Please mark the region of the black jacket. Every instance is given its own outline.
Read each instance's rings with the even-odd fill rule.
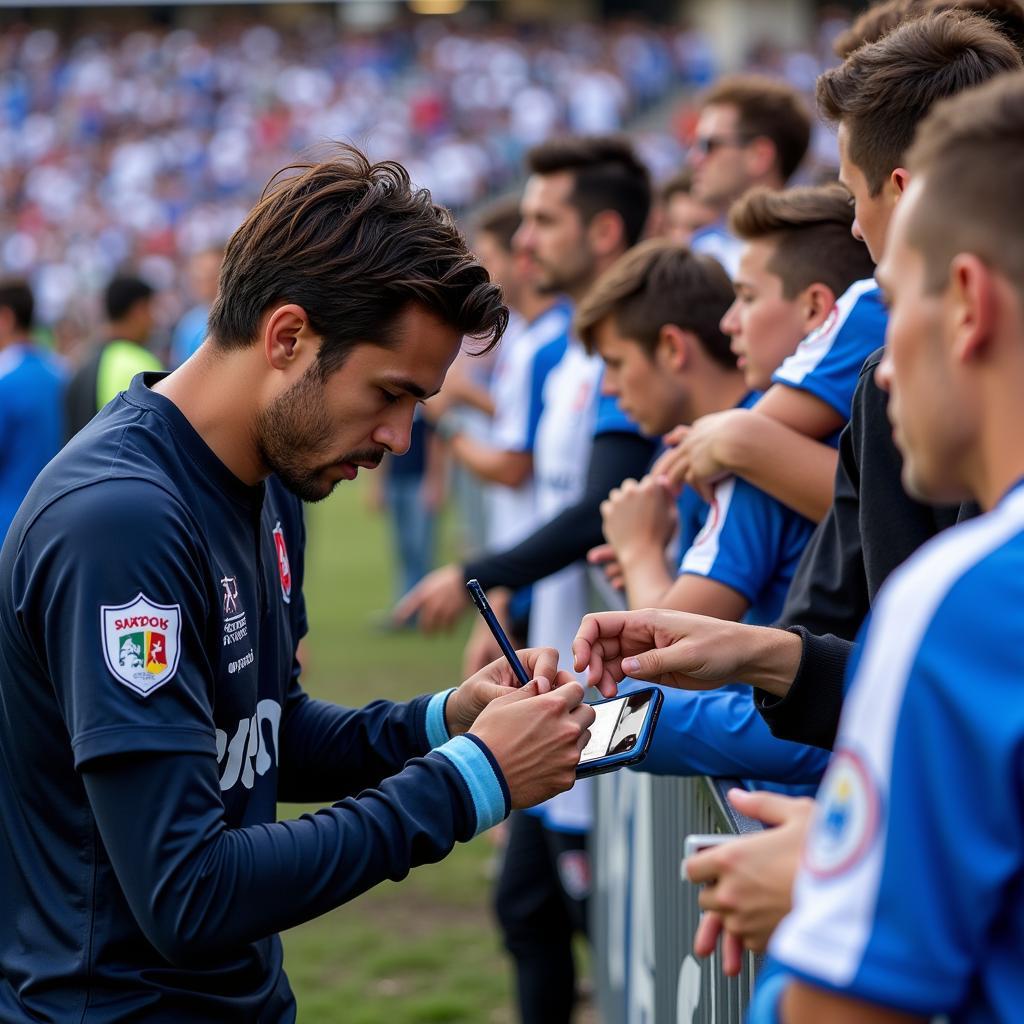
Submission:
[[[854,395],[851,418],[840,438],[833,504],[811,538],[795,576],[778,624],[799,633],[804,643],[799,671],[787,696],[780,699],[758,689],[756,703],[775,736],[831,749],[841,710],[846,663],[855,637],[882,583],[894,569],[937,532],[978,512],[975,506],[935,508],[912,500],[901,484],[902,458],[894,443],[886,409],[887,397],[873,379],[884,350],[879,349],[866,360]]]

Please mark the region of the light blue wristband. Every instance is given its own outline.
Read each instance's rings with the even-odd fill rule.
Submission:
[[[499,774],[499,770],[484,746],[469,734],[453,738],[435,750],[454,764],[462,776],[470,793],[476,813],[477,822],[475,834],[485,831],[502,821],[510,811],[510,801],[507,787]]]
[[[425,726],[428,742],[431,749],[437,748],[451,739],[447,727],[445,715],[445,708],[448,697],[453,693],[454,687],[431,696],[427,706]]]

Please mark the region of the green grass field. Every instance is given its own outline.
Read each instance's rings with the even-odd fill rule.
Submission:
[[[423,1024],[441,1022],[509,1022],[509,968],[490,917],[488,869],[494,847],[483,837],[459,847],[441,864],[417,868],[401,884],[386,883],[324,917],[288,932],[284,937],[286,967],[298,1000],[299,1020],[305,1024]],[[384,520],[370,514],[363,503],[362,483],[339,487],[332,498],[309,509],[305,591],[310,620],[305,687],[313,695],[355,706],[379,697],[403,698],[457,684],[462,645],[468,624],[456,635],[438,638],[375,632],[368,623],[374,613],[387,607],[391,589],[390,554]],[[283,804],[280,815],[289,817],[305,809]]]

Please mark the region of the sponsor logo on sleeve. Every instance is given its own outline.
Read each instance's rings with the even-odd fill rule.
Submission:
[[[117,606],[100,606],[104,657],[108,668],[118,681],[143,696],[147,696],[174,677],[179,661],[181,619],[180,605],[161,605],[148,599],[140,592],[133,601]]]
[[[285,602],[290,603],[292,584],[292,578],[290,570],[290,566],[284,534],[279,520],[273,530],[273,535],[277,556],[282,595]]]
[[[853,868],[870,849],[878,831],[880,797],[868,768],[860,757],[845,748],[835,753],[820,789],[815,817],[805,849],[805,863],[811,873],[821,878],[837,876]]]

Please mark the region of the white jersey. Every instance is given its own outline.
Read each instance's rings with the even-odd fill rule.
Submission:
[[[539,521],[547,522],[583,498],[594,436],[605,431],[636,431],[636,427],[622,414],[614,400],[599,394],[603,365],[599,356],[587,354],[578,340],[571,337],[562,360],[547,376],[544,386],[544,400],[534,448],[534,473]],[[552,646],[558,649],[560,666],[572,668],[571,646],[583,616],[590,610],[589,584],[585,565],[581,560],[534,584],[528,637],[530,646]],[[572,790],[542,805],[541,813],[548,827],[568,831],[586,831],[593,815],[588,780],[580,780]]]
[[[543,389],[547,376],[564,356],[571,317],[571,307],[560,301],[528,324],[521,319],[507,331],[500,346],[491,383],[495,412],[491,427],[490,444],[503,451],[532,452],[543,407]],[[517,487],[493,485],[488,493],[488,549],[506,550],[526,537],[542,524],[537,507],[535,484],[532,476]]]

